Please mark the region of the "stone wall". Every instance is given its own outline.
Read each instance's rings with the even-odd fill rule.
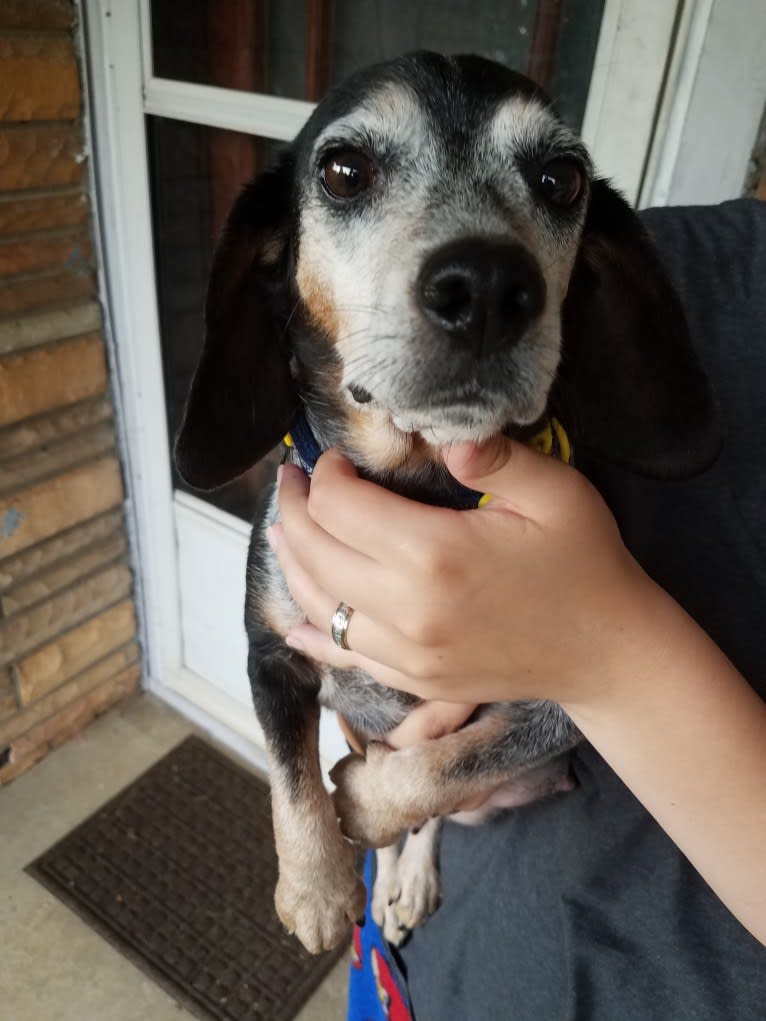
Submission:
[[[124,489],[118,455],[96,280],[83,124],[81,74],[75,44],[75,8],[71,0],[2,0],[0,7],[0,784],[12,779],[139,686],[140,662],[123,514]]]

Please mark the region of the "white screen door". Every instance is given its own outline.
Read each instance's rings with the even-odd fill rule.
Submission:
[[[202,309],[214,238],[238,189],[296,135],[323,89],[355,67],[417,48],[483,53],[530,73],[547,88],[568,120],[581,129],[601,172],[612,178],[633,201],[638,197],[677,23],[677,5],[667,0],[490,0],[437,3],[330,0],[186,0],[85,0],[101,229],[106,265],[106,288],[125,433],[126,468],[135,512],[140,591],[150,687],[243,750],[262,744],[250,703],[243,624],[244,572],[252,500],[274,467],[268,463],[210,497],[185,491],[173,470],[169,450],[202,337]],[[322,755],[331,762],[345,751],[336,729],[323,727]]]

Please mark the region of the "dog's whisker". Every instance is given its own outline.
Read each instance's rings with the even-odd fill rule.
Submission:
[[[291,324],[300,306],[300,299],[297,299],[294,304],[292,309],[288,316],[286,321],[279,336],[279,342],[282,342],[287,334]]]

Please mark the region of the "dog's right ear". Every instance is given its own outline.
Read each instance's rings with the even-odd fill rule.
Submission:
[[[720,450],[723,435],[712,389],[692,342],[681,302],[642,223],[622,196],[602,180],[594,180],[581,244],[562,312],[564,345],[558,383],[563,405],[573,426],[575,447],[606,459],[627,470],[653,479],[687,479],[711,466]]]
[[[263,174],[247,185],[233,206],[216,251],[208,287],[205,318],[206,332],[200,360],[193,378],[175,448],[175,463],[182,478],[194,488],[209,489],[226,483],[248,469],[278,443],[290,427],[299,400],[290,370],[289,353],[284,347],[287,293],[288,255],[293,177],[292,159],[288,155],[276,169]]]

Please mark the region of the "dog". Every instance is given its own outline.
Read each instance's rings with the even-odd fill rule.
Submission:
[[[414,499],[465,508],[465,494],[444,469],[439,449],[453,440],[481,440],[501,432],[526,440],[560,421],[577,456],[604,458],[628,470],[663,479],[691,476],[713,463],[720,441],[711,387],[692,350],[681,306],[639,221],[624,199],[595,172],[581,139],[557,118],[546,95],[528,78],[483,58],[418,52],[356,73],[326,95],[277,166],[248,184],[234,204],[214,258],[206,306],[206,336],[175,446],[180,475],[195,488],[215,488],[247,470],[292,431],[296,443],[285,457],[311,470],[311,454],[337,446],[367,478]],[[438,818],[491,791],[495,803],[511,807],[568,787],[568,753],[581,737],[559,706],[540,700],[482,706],[459,732],[395,752],[383,740],[418,700],[381,686],[360,671],[334,671],[285,646],[282,636],[304,616],[290,597],[263,532],[279,513],[272,491],[254,528],[247,570],[246,624],[254,705],[268,743],[279,876],[274,902],[282,922],[312,953],[333,947],[364,912],[365,890],[356,872],[353,840],[380,849],[372,912],[391,942],[399,943],[438,906],[436,851]],[[334,800],[323,787],[318,758],[319,703],[336,709],[366,743],[366,755],[351,754],[333,770]],[[400,850],[397,838],[414,829]]]

